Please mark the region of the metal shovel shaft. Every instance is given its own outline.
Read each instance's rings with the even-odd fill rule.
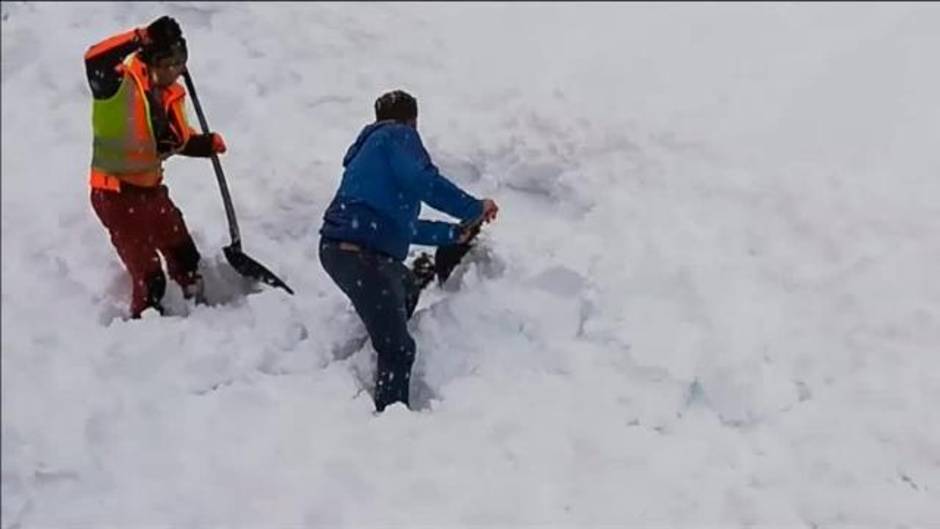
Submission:
[[[234,208],[218,155],[213,152],[210,157],[222,196],[229,228],[232,245],[236,247],[240,248],[241,244],[240,234],[235,213]],[[194,84],[187,68],[183,73],[184,80],[194,105],[203,134],[209,134],[210,131],[207,120],[198,99]]]
[[[242,275],[275,287],[281,288],[293,295],[293,290],[282,280],[258,262],[242,252],[240,234],[231,198],[218,155],[213,152],[211,159],[222,196],[232,242],[229,246],[223,247],[223,252],[231,266]],[[210,130],[196,93],[195,87],[188,69],[183,72],[184,80],[198,117],[203,134],[209,134]]]

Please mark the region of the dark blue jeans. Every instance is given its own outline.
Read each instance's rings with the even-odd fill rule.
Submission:
[[[377,411],[383,411],[386,406],[395,402],[402,402],[409,406],[409,385],[412,366],[415,358],[415,343],[407,328],[407,323],[414,311],[420,292],[420,288],[410,270],[401,262],[387,255],[363,249],[356,251],[341,249],[339,241],[321,238],[319,252],[321,265],[341,290],[347,295],[365,326],[377,355],[376,380],[374,399]]]

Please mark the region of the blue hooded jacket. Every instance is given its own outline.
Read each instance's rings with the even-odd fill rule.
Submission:
[[[483,208],[481,201],[463,191],[443,176],[432,162],[415,128],[393,121],[381,121],[365,126],[342,160],[345,168],[338,191],[324,214],[320,235],[325,237],[359,244],[369,249],[387,254],[404,261],[411,243],[435,246],[454,244],[461,233],[457,224],[419,219],[421,202],[465,222],[482,216]]]

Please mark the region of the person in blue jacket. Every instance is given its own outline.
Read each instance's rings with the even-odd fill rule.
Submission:
[[[423,281],[403,264],[411,244],[442,246],[464,243],[481,224],[495,219],[499,207],[490,199],[478,199],[463,191],[441,174],[425,149],[417,130],[417,101],[401,89],[381,95],[374,103],[376,121],[364,127],[345,155],[343,162],[345,170],[335,196],[324,213],[319,250],[320,264],[337,285],[349,298],[366,328],[377,357],[374,400],[378,413],[392,403],[401,402],[408,406],[410,375],[415,356],[415,343],[406,326],[415,308]],[[422,202],[459,220],[462,224],[418,219]]]

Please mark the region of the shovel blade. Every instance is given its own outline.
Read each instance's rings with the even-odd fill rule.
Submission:
[[[473,246],[469,243],[459,243],[445,246],[441,246],[436,249],[434,261],[434,270],[440,285],[443,284],[450,276],[453,271]]]
[[[293,295],[293,290],[282,280],[264,266],[258,262],[242,252],[241,248],[231,245],[223,248],[224,255],[232,267],[242,275],[264,283],[274,287],[282,288],[289,293]]]

